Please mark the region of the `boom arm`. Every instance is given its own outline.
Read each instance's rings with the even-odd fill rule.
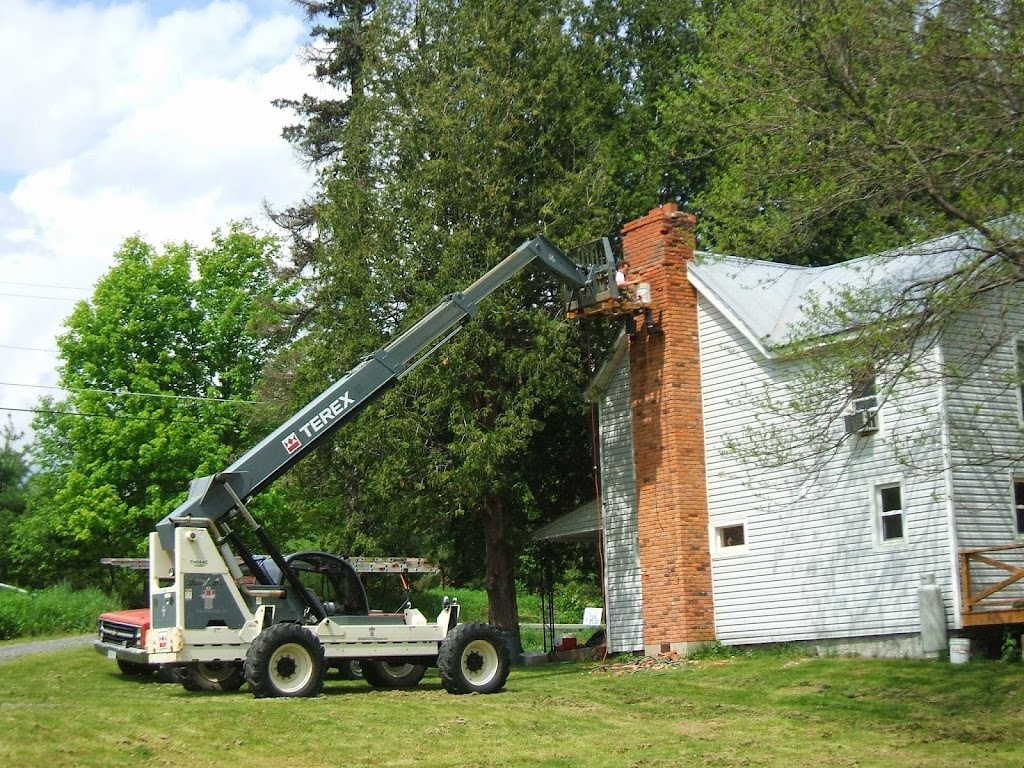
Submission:
[[[207,519],[220,527],[238,512],[244,512],[240,500],[257,494],[294,465],[324,438],[393,386],[431,353],[448,341],[477,312],[478,304],[509,279],[534,261],[558,278],[579,297],[591,296],[590,288],[606,269],[600,265],[584,271],[545,237],[538,236],[527,240],[512,253],[462,292],[452,294],[410,328],[370,355],[221,473],[192,480],[188,498],[156,526],[161,544],[167,550],[173,549],[175,525],[188,524],[191,518]]]

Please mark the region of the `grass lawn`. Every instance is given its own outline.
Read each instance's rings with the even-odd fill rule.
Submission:
[[[22,658],[0,664],[0,767],[23,768],[34,766],[241,766],[255,768],[362,766],[556,766],[596,768],[602,766],[920,766],[1024,766],[1023,668],[990,661],[956,665],[940,662],[821,659],[762,654],[641,671],[598,671],[595,662],[514,668],[505,691],[491,696],[446,695],[433,671],[416,690],[383,692],[331,677],[319,698],[256,700],[245,690],[228,694],[190,694],[179,686],[119,677],[116,666],[89,648]]]

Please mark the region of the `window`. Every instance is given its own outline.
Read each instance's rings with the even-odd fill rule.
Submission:
[[[905,541],[905,514],[903,506],[903,491],[900,483],[888,483],[876,486],[875,491],[875,506],[877,517],[876,531],[879,543],[884,544],[899,543]]]
[[[857,370],[851,373],[851,405],[854,413],[871,411],[877,408],[876,373],[874,367]]]
[[[1018,395],[1018,416],[1024,422],[1024,339],[1018,339],[1015,346],[1016,358],[1016,387]],[[1023,532],[1018,526],[1018,532]]]
[[[850,383],[851,381],[849,411],[844,418],[846,432],[867,435],[878,431],[878,402],[875,371],[873,367],[856,369],[850,373]]]
[[[747,549],[745,522],[730,522],[713,528],[713,544],[716,555],[729,555],[746,553]]]
[[[1024,478],[1013,478],[1014,505],[1015,523],[1015,530],[1018,535],[1024,535]]]

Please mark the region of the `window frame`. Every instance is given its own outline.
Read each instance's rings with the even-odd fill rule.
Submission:
[[[749,550],[749,527],[746,517],[730,518],[715,522],[709,525],[709,533],[712,546],[712,555],[716,557],[732,557],[747,554]],[[735,545],[725,545],[724,532],[732,528],[742,528],[743,543]]]
[[[883,549],[894,549],[905,548],[909,542],[907,519],[907,500],[906,487],[902,477],[886,477],[872,483],[870,493],[873,538],[876,548]],[[883,492],[896,487],[899,492],[899,500],[900,536],[887,539],[885,535],[885,518],[894,516],[892,510],[885,510]]]
[[[873,365],[854,368],[848,370],[849,392],[844,425],[846,433],[869,436],[881,431],[880,411],[881,407],[877,379],[877,368]]]
[[[1012,473],[1010,479],[1010,492],[1011,520],[1013,527],[1015,538],[1019,540],[1024,540],[1024,474],[1020,473]],[[1018,486],[1020,489],[1020,496],[1018,496]]]
[[[1017,403],[1017,417],[1019,426],[1024,427],[1024,333],[1017,335],[1014,339],[1014,386]]]
[[[877,380],[877,371],[873,365],[867,368],[853,369],[850,373],[850,412],[854,414],[864,412],[877,414],[879,406]]]

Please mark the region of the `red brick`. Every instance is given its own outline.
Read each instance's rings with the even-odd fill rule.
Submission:
[[[648,647],[713,640],[714,618],[711,583],[697,323],[696,294],[686,278],[686,263],[693,258],[695,216],[679,213],[676,204],[666,204],[623,228],[625,257],[631,262],[631,277],[650,284],[654,314],[665,333],[661,335],[635,334],[630,345],[631,392],[638,500],[638,536],[644,601],[645,643]]]

